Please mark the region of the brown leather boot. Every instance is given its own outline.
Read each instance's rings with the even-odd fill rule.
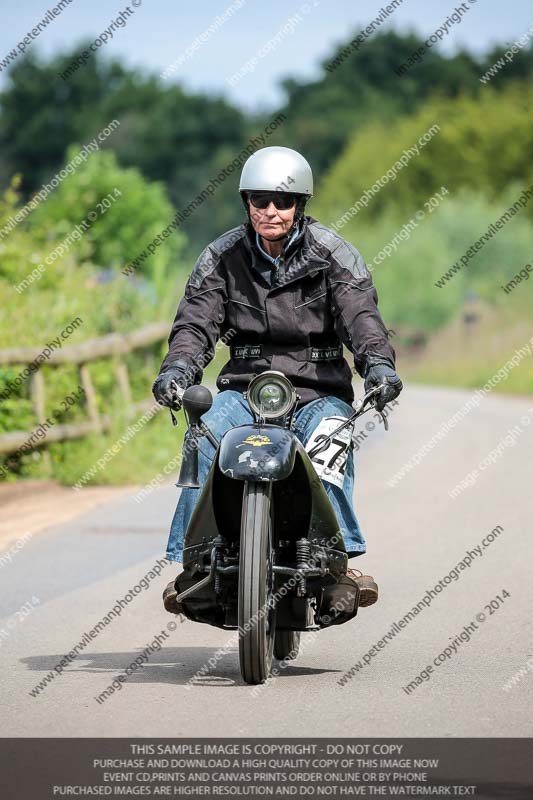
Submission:
[[[352,568],[348,568],[346,573],[358,586],[360,590],[359,607],[367,607],[377,602],[378,598],[378,586],[373,577],[368,575],[364,575],[358,570]]]
[[[180,610],[177,603],[176,604],[177,591],[175,587],[175,580],[169,582],[163,592],[163,601],[165,609],[170,613],[175,614],[179,614]]]

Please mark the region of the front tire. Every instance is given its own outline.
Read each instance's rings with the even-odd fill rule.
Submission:
[[[272,538],[271,492],[272,488],[271,483],[255,483],[246,481],[244,486],[241,525],[238,608],[239,644],[239,654],[241,674],[244,681],[249,684],[259,684],[265,682],[271,673],[275,634],[275,609],[272,601],[273,591],[273,573],[272,569],[273,553]]]

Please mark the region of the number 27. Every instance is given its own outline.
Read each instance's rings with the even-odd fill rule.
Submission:
[[[330,460],[327,466],[328,469],[331,469],[338,457],[344,452],[346,448],[346,443],[338,439],[334,438],[331,442],[339,447]],[[316,438],[316,442],[318,443],[328,438],[325,434],[319,434]],[[346,466],[346,460],[341,466],[339,470],[340,474],[344,474]],[[314,461],[319,464],[324,465],[324,460],[320,458],[316,457]]]

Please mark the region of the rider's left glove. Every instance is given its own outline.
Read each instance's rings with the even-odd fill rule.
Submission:
[[[365,386],[366,392],[377,386],[384,385],[381,391],[376,397],[375,404],[378,411],[382,411],[386,404],[396,398],[402,390],[403,386],[402,382],[395,370],[393,361],[384,355],[373,353],[368,353],[365,357],[365,366],[364,370]]]
[[[194,385],[198,379],[198,369],[183,359],[179,359],[167,365],[164,371],[160,373],[154,382],[152,388],[152,392],[156,400],[160,405],[169,407],[174,410],[179,410],[181,407],[183,394],[188,387]]]

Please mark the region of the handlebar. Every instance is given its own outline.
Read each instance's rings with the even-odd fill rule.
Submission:
[[[356,419],[374,407],[374,399],[386,385],[384,383],[369,390],[361,399],[356,402],[353,413],[342,423],[327,437],[308,452],[309,457],[311,460],[320,453],[328,449],[332,442],[334,437],[338,435],[338,433],[354,423]],[[384,423],[385,430],[388,430],[388,422],[385,416],[382,412],[378,411],[382,418]]]
[[[347,418],[328,436],[320,443],[311,449],[308,454],[311,460],[320,453],[328,449],[334,438],[343,430],[354,423],[356,419],[371,409],[375,407],[374,402],[375,398],[386,385],[382,384],[371,389],[359,400],[353,406],[353,413]],[[197,434],[205,435],[215,447],[218,443],[202,420],[197,420],[194,425]],[[378,411],[382,418],[386,430],[388,430],[388,422],[384,414],[380,411]],[[177,421],[175,417],[172,409],[170,409],[173,425],[177,425]],[[182,397],[184,393],[183,390],[180,391]]]

